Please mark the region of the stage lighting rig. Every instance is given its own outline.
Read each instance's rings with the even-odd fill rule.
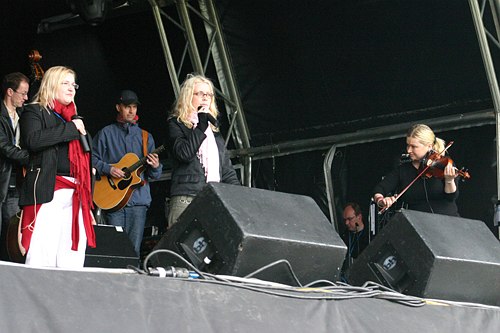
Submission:
[[[111,7],[113,2],[112,0],[67,0],[67,3],[70,8],[72,12],[79,15],[83,21],[90,25],[95,26],[100,24],[104,22],[105,18]]]
[[[70,12],[63,14],[42,19],[38,25],[37,33],[49,33],[58,30],[74,26],[85,24],[96,26],[102,24],[111,14],[116,15],[113,11],[122,12],[125,14],[135,10],[142,10],[147,4],[147,0],[66,0],[66,4]]]

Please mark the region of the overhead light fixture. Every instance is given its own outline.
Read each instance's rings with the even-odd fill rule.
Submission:
[[[104,22],[107,14],[112,6],[113,0],[67,0],[68,5],[73,13],[78,14],[84,22],[90,25],[95,26],[100,24]]]
[[[142,10],[142,7],[136,5],[136,1],[143,1],[147,4],[146,0],[65,0],[71,12],[68,13],[42,19],[38,25],[37,33],[49,33],[58,30],[74,26],[85,24],[96,26],[103,23],[108,16],[121,15],[113,12],[120,8],[120,12],[125,7],[132,9],[132,3],[137,10]]]

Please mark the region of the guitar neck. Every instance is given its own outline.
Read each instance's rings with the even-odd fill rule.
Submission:
[[[132,172],[134,171],[140,167],[146,164],[147,158],[147,156],[145,156],[141,158],[136,162],[126,169],[130,172]],[[163,145],[150,152],[153,154],[162,152],[165,148]]]

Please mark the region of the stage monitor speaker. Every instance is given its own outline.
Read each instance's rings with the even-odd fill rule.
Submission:
[[[367,281],[375,281],[405,294],[421,297],[496,305],[500,305],[500,243],[482,221],[402,209],[388,223],[354,262],[348,273],[349,282],[354,285],[361,285]]]
[[[94,228],[96,239],[96,248],[87,247],[84,267],[91,267],[114,268],[127,268],[128,265],[138,266],[139,262],[139,259],[127,234],[122,228],[109,225],[95,225]]]
[[[210,183],[205,186],[179,218],[179,220],[156,245],[155,249],[167,249],[177,252],[201,270],[210,273],[243,277],[267,265],[282,259],[289,261],[298,280],[303,284],[322,279],[333,281],[337,280],[347,247],[312,198],[305,196],[218,183]],[[254,277],[264,280],[289,284],[297,284],[287,266],[280,264],[264,270]],[[183,263],[161,253],[152,260],[152,264],[177,266]]]

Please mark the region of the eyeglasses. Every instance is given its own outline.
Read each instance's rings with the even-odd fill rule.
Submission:
[[[62,85],[67,86],[71,85],[75,90],[79,89],[79,85],[75,83],[71,83],[67,81],[65,81],[61,83]]]
[[[195,95],[198,97],[207,97],[211,98],[215,95],[212,93],[205,93],[200,91],[192,94]]]
[[[355,217],[356,219],[356,216],[352,216],[352,217],[343,218],[344,221],[349,221],[349,222],[353,220]]]
[[[23,96],[24,97],[28,95],[28,92],[22,92],[14,91],[14,92]]]

